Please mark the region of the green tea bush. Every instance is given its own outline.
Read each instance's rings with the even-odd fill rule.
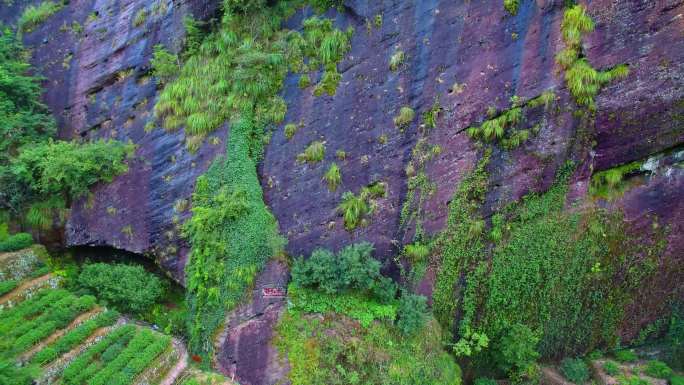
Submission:
[[[561,363],[560,370],[564,377],[568,380],[576,384],[583,384],[589,380],[590,376],[589,368],[583,360],[576,358],[565,358]]]
[[[109,348],[116,345],[120,340],[126,342],[136,334],[136,328],[134,325],[124,325],[113,330],[98,342],[87,349],[75,359],[69,363],[62,373],[61,380],[65,385],[81,385],[84,380],[92,378],[92,375],[99,369],[98,365],[91,365],[92,361],[101,355],[100,360],[106,362],[106,357],[103,353]]]
[[[673,370],[665,363],[661,361],[657,360],[649,360],[646,364],[644,369],[644,373],[651,377],[663,379],[669,379],[673,374]]]
[[[65,301],[73,301],[75,297],[65,290],[58,290],[48,293],[50,290],[45,290],[35,296],[6,311],[0,312],[0,335],[7,335],[14,332],[23,330],[23,332],[27,331],[22,329],[26,323],[24,320],[31,319],[53,307],[57,306]]]
[[[95,317],[84,322],[75,328],[69,331],[58,339],[40,351],[32,357],[31,362],[42,365],[46,364],[53,361],[63,354],[67,352],[87,339],[96,329],[113,324],[119,316],[118,312],[110,310],[98,314]]]
[[[126,347],[112,360],[91,378],[88,381],[88,385],[103,385],[112,383],[115,376],[130,364],[134,360],[138,357],[147,359],[149,357],[145,353],[148,347],[152,347],[156,345],[156,337],[150,329],[142,329],[132,338]]]
[[[123,311],[138,313],[143,311],[154,304],[159,299],[163,293],[161,280],[153,274],[148,272],[141,266],[136,266],[120,264],[96,263],[85,265],[78,279],[78,285],[96,294],[98,298]]]
[[[493,379],[486,377],[480,377],[476,379],[475,378],[474,385],[497,385],[497,382]]]
[[[0,282],[0,296],[1,296],[12,291],[13,290],[18,286],[18,282],[15,280],[6,280],[8,281],[4,281]]]
[[[603,365],[603,369],[607,374],[611,376],[615,376],[620,373],[620,369],[618,364],[616,362],[608,360]]]
[[[27,233],[17,233],[10,236],[3,241],[0,241],[0,252],[16,251],[30,246],[33,244],[33,238],[31,234]]]
[[[624,349],[626,350],[620,350],[616,352],[615,353],[615,357],[617,361],[622,362],[634,362],[638,360],[638,357],[636,353],[632,350],[628,350]]]

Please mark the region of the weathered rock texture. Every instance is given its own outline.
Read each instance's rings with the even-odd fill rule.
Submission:
[[[394,1],[346,0],[344,13],[329,12],[339,26],[356,28],[350,54],[339,66],[343,78],[335,96],[313,97],[311,89],[299,89],[296,76],[288,76],[283,94],[289,106],[286,121],[304,125],[289,142],[281,127],[277,127],[260,168],[266,200],[289,241],[288,252],[293,255],[306,254],[316,247],[338,248],[364,239],[375,243],[379,257],[391,257],[413,236],[414,222],[402,227],[400,213],[407,191],[406,167],[419,136],[420,115],[438,100],[442,108],[436,127],[428,133],[427,142],[441,145],[441,153],[427,165],[426,173],[437,188],[424,202],[424,230],[433,235],[444,226],[448,204],[462,177],[477,163],[482,150],[463,130],[484,120],[491,105],[500,111],[510,107],[509,98],[515,94],[526,100],[552,89],[558,97],[552,108],[528,119],[542,125],[539,135],[514,151],[495,150],[489,168],[492,184],[484,209],[486,215],[531,191],[544,191],[552,182],[557,168],[569,158],[579,162],[570,191],[573,200],[587,200],[591,173],[663,153],[653,171],[639,174],[630,181],[634,186],[608,206],[622,208],[635,231],[653,226],[653,221],[668,231],[669,247],[661,271],[642,298],[634,298],[634,317],[621,333],[628,338],[657,314],[659,294],[681,281],[684,246],[683,168],[684,110],[684,0],[582,0],[596,23],[596,30],[584,39],[584,52],[595,69],[606,69],[622,63],[629,65],[630,75],[605,87],[598,96],[596,115],[584,121],[572,115],[575,107],[553,55],[564,47],[560,32],[563,0],[522,1],[517,16],[507,14],[501,0],[465,1],[434,0]],[[214,14],[218,1],[163,1],[165,12],[155,11],[156,2],[140,0],[75,0],[23,39],[34,49],[34,62],[47,78],[46,100],[59,119],[61,137],[108,137],[134,141],[139,147],[130,171],[109,185],[95,188],[92,197],[75,205],[67,227],[68,245],[107,245],[153,256],[173,276],[182,282],[185,250],[175,224],[189,215],[178,202],[189,199],[196,178],[223,149],[224,130],[217,131],[218,144],[207,144],[194,156],[185,150],[182,132],[167,133],[159,129],[145,132],[158,90],[148,73],[152,47],[160,42],[177,50],[183,37],[182,19],[187,13],[205,19]],[[250,385],[274,383],[262,370],[271,365],[270,330],[282,304],[257,303],[239,310],[221,350],[220,367]],[[356,192],[373,181],[387,182],[387,198],[380,199],[368,225],[348,233],[336,208],[344,191]],[[313,140],[325,140],[326,160],[313,166],[296,162],[296,156]],[[331,193],[321,178],[333,160],[341,167],[342,186]],[[402,133],[392,121],[404,105],[417,111],[417,120]],[[389,71],[389,58],[400,49],[407,58],[397,71]],[[3,21],[16,20],[21,7],[17,4],[0,12]],[[143,7],[150,11],[142,26],[133,26],[134,14]],[[287,24],[296,29],[311,11],[300,11]],[[63,30],[76,21],[85,27],[80,35]],[[346,161],[335,160],[336,150],[346,151]],[[421,291],[430,294],[431,282],[422,283]],[[375,15],[382,15],[382,26],[374,25]]]

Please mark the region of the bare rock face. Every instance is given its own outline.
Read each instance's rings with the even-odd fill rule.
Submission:
[[[216,365],[222,373],[241,384],[254,385],[258,384],[269,385],[282,384],[288,369],[287,364],[280,359],[272,341],[274,334],[273,329],[286,306],[285,296],[287,283],[289,279],[289,270],[283,262],[277,261],[270,261],[258,276],[250,303],[241,306],[229,314],[223,334],[217,339],[216,346],[218,361]]]

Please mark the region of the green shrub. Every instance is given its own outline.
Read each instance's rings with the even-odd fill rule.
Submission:
[[[154,46],[153,56],[150,62],[152,69],[152,73],[157,79],[157,84],[163,84],[167,83],[177,76],[180,71],[178,56],[167,51],[163,45],[159,44]]]
[[[85,265],[78,279],[79,285],[95,294],[102,300],[123,311],[136,313],[141,312],[154,304],[162,294],[162,285],[160,279],[153,274],[146,272],[143,267],[120,264],[97,263]]]
[[[516,15],[518,11],[519,5],[519,1],[521,0],[504,0],[504,8],[512,15]]]
[[[618,364],[616,362],[608,360],[603,364],[603,368],[606,373],[611,376],[615,376],[620,373],[620,369]]]
[[[615,353],[615,357],[617,361],[622,362],[634,362],[638,360],[638,357],[636,353],[632,350],[620,350],[616,352]]]
[[[0,296],[1,296],[12,291],[13,290],[18,286],[18,282],[15,280],[9,280],[5,281],[1,281],[0,284]]]
[[[55,13],[60,10],[63,6],[62,2],[44,1],[36,6],[32,5],[28,6],[23,12],[17,23],[19,32],[29,32],[38,25],[42,23]]]
[[[325,174],[323,179],[327,182],[329,191],[335,191],[341,182],[341,175],[340,170],[336,163],[333,162],[330,166],[328,170]]]
[[[0,241],[0,252],[14,251],[22,249],[31,246],[33,243],[33,238],[31,234],[25,233],[19,233],[12,235],[3,241]]]
[[[404,248],[404,254],[410,259],[413,264],[423,261],[430,255],[430,248],[428,245],[418,242],[414,242],[416,243],[405,245]]]
[[[325,152],[325,144],[320,141],[315,141],[310,143],[303,153],[300,153],[297,157],[297,161],[304,163],[304,162],[313,163],[321,162],[324,158]]]
[[[135,15],[133,21],[133,25],[134,27],[138,27],[142,26],[145,22],[147,18],[147,10],[143,8],[139,10],[138,10]]]
[[[651,385],[651,383],[647,380],[640,377],[636,375],[633,375],[629,376],[620,376],[618,379],[618,384],[621,385]]]
[[[644,371],[647,375],[655,378],[668,379],[672,376],[673,370],[665,363],[661,361],[657,360],[651,360],[646,363],[646,366]]]
[[[474,385],[497,385],[497,384],[496,380],[490,378],[484,377],[480,377],[476,379],[475,378]]]
[[[396,323],[397,328],[405,335],[413,335],[423,328],[428,317],[427,300],[425,296],[412,294],[405,292],[400,296],[398,311],[398,319]]]
[[[405,60],[405,55],[403,51],[399,50],[398,50],[390,57],[389,67],[391,71],[397,71],[404,62]]]
[[[503,337],[498,345],[498,350],[496,353],[496,362],[499,368],[505,372],[514,373],[523,371],[535,362],[539,356],[537,350],[537,346],[540,339],[530,328],[522,324],[514,324]]]
[[[336,255],[324,249],[316,249],[306,261],[301,257],[296,259],[292,267],[292,282],[298,286],[318,289],[329,294],[337,294],[352,290],[366,293],[384,303],[391,301],[396,293],[396,286],[391,279],[384,277],[380,274],[380,263],[373,256],[373,246],[367,242],[346,246]]]
[[[285,137],[289,140],[295,135],[298,129],[297,125],[293,123],[289,123],[285,125],[284,130]]]
[[[588,381],[590,376],[589,369],[585,362],[583,360],[576,358],[565,358],[561,363],[560,370],[564,377],[568,380],[576,384],[583,384]]]
[[[31,362],[42,365],[51,362],[81,343],[87,339],[96,329],[113,324],[120,315],[115,311],[105,311],[86,321],[68,332],[33,356]]]
[[[670,378],[670,385],[684,385],[684,376],[675,375]]]
[[[399,115],[394,118],[394,123],[397,128],[404,129],[414,120],[415,116],[415,112],[411,107],[405,106],[400,109]]]

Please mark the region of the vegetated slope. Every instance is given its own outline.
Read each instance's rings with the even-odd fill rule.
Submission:
[[[32,248],[13,253],[0,253],[0,272],[3,277],[11,276],[18,281],[17,288],[6,294],[13,300],[4,302],[0,310],[0,335],[2,339],[0,346],[0,383],[10,385],[30,384],[32,380],[39,384],[59,383],[64,384],[156,384],[191,383],[193,378],[203,379],[212,375],[189,368],[188,356],[182,342],[143,326],[137,325],[114,310],[105,308],[97,304],[95,297],[89,295],[79,296],[61,287],[59,276],[45,270],[46,252],[38,245]],[[46,274],[55,277],[51,285],[25,286],[21,283],[29,283]]]

